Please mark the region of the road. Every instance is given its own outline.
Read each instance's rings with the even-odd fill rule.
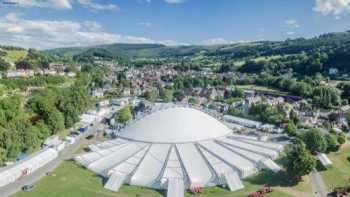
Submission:
[[[321,176],[317,170],[315,169],[313,169],[313,170],[310,174],[312,189],[315,197],[327,197],[328,191],[327,193],[327,188]]]
[[[41,168],[31,174],[26,176],[19,180],[4,187],[0,187],[0,191],[1,197],[7,197],[12,195],[21,189],[24,185],[33,184],[38,181],[45,176],[47,172],[51,172],[52,171],[60,165],[63,161],[67,160],[72,159],[75,152],[83,145],[87,143],[87,140],[84,138],[87,136],[95,133],[101,124],[97,123],[87,131],[87,132],[80,136],[80,138],[72,145],[67,146],[65,149],[60,152],[57,158]]]

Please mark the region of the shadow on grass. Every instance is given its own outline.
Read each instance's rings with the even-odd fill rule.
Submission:
[[[317,161],[316,166],[316,170],[319,172],[326,171],[327,169],[327,168],[323,166],[321,162],[318,160]]]
[[[167,195],[167,190],[155,190],[155,191],[164,197],[168,196]]]
[[[287,174],[283,171],[276,173],[266,170],[264,170],[252,177],[250,177],[244,180],[252,184],[259,185],[267,185],[273,187],[279,186],[284,187],[290,187],[298,185],[296,184],[298,183],[294,181],[289,178]]]

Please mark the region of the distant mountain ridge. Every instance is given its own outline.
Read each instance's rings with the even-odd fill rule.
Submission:
[[[255,56],[285,55],[292,54],[297,54],[314,50],[321,50],[338,49],[341,47],[350,47],[350,31],[345,31],[347,32],[329,33],[325,34],[308,39],[304,38],[288,39],[284,41],[262,41],[246,43],[241,43],[218,45],[202,46],[198,45],[184,46],[167,46],[160,44],[122,44],[118,43],[114,44],[101,45],[86,47],[80,47],[62,48],[47,50],[45,52],[53,55],[64,56],[73,56],[78,55],[92,49],[96,50],[107,51],[114,56],[129,58],[155,58],[168,57],[172,58],[181,57],[191,57],[202,56],[234,59],[245,58]]]

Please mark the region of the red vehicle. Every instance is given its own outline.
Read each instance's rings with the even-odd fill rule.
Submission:
[[[249,193],[248,197],[262,197],[265,196],[261,193],[259,192],[255,192],[250,194]]]
[[[194,194],[199,194],[203,193],[203,188],[201,187],[193,187],[189,190]]]
[[[265,186],[258,191],[264,194],[265,193],[271,193],[273,191],[271,187],[267,186]]]
[[[265,186],[260,189],[259,191],[249,194],[248,197],[264,197],[264,194],[273,192],[273,189],[270,187],[265,185]]]

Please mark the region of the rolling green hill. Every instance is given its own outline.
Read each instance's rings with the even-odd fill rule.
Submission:
[[[25,58],[27,54],[27,50],[25,49],[20,48],[16,47],[2,46],[0,46],[0,57],[1,57],[5,60],[12,63],[18,61],[20,59]]]
[[[321,50],[334,49],[343,46],[350,46],[350,31],[346,32],[332,33],[322,35],[309,39],[302,38],[290,39],[283,41],[265,41],[246,43],[240,43],[224,45],[202,46],[197,45],[172,47],[159,44],[116,44],[102,45],[87,47],[61,48],[44,51],[48,53],[61,56],[74,56],[93,48],[99,48],[107,50],[114,55],[123,56],[130,58],[148,58],[171,57],[198,56],[202,55],[211,57],[232,58],[238,59],[241,58],[277,55],[294,54],[311,51],[317,49]]]
[[[220,70],[224,72],[237,69],[241,66],[240,72],[257,73],[264,71],[272,73],[284,73],[291,68],[296,72],[302,74],[308,74],[312,75],[319,72],[323,73],[327,73],[329,68],[338,68],[341,73],[346,73],[350,72],[350,64],[348,60],[350,59],[350,31],[345,32],[331,33],[325,34],[308,39],[304,38],[290,39],[283,41],[264,41],[245,43],[239,43],[223,45],[199,46],[200,45],[182,46],[168,46],[157,44],[114,44],[85,47],[66,48],[49,50],[45,51],[45,53],[61,56],[69,56],[74,57],[78,56],[95,55],[99,57],[120,58],[131,60],[154,59],[165,58],[175,62],[183,61],[190,62],[196,65],[203,66],[213,66],[217,68],[221,66]]]

